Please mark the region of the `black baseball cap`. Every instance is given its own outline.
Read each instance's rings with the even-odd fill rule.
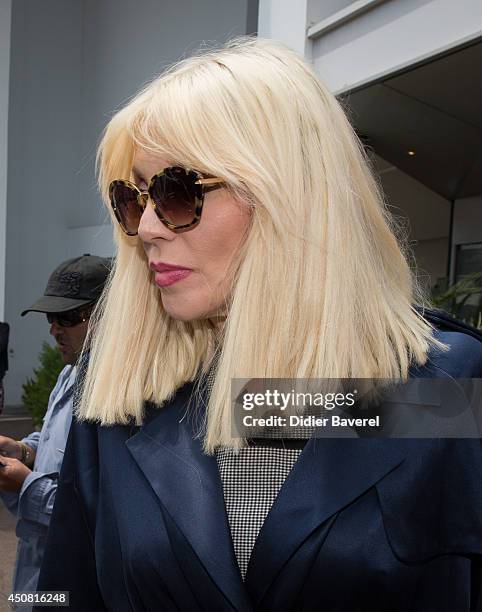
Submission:
[[[100,297],[112,266],[113,259],[85,254],[80,257],[67,260],[58,266],[51,275],[43,296],[32,305],[21,313],[21,317],[30,312],[55,313],[66,312],[94,302]]]

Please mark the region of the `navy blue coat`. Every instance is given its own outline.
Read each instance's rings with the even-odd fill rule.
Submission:
[[[309,440],[277,497],[256,541],[244,584],[235,559],[216,459],[202,453],[200,439],[194,439],[190,419],[180,420],[193,386],[187,383],[162,410],[149,405],[145,424],[139,429],[128,426],[101,427],[74,421],[68,442],[38,590],[70,590],[71,611],[235,611],[286,612],[290,611],[343,612],[471,612],[481,611],[482,509],[482,452],[480,440],[338,439]],[[449,354],[432,353],[426,366],[413,371],[414,377],[482,377],[482,342],[462,331],[437,331],[437,337],[452,346]]]

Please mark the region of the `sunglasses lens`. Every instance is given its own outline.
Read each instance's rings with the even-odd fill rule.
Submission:
[[[55,322],[58,326],[65,327],[71,327],[77,323],[77,319],[72,319],[66,314],[52,314],[48,313],[47,316],[48,323],[51,325]]]
[[[61,327],[72,327],[88,320],[92,310],[92,306],[90,305],[62,313],[46,313],[48,322],[51,326],[54,322]]]
[[[120,182],[114,182],[111,187],[110,195],[111,199],[111,203],[118,219],[125,232],[129,235],[137,235],[140,220],[142,215],[142,208],[138,205],[137,192],[128,186]]]
[[[173,167],[167,169],[155,178],[150,189],[150,195],[160,216],[165,220],[177,227],[188,226],[196,219],[196,208],[198,203],[202,197],[202,190],[200,185],[196,185],[199,176],[194,172],[188,172],[184,169],[179,167]]]

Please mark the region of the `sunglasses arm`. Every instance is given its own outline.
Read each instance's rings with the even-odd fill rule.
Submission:
[[[206,185],[210,185],[222,183],[223,181],[222,179],[214,177],[209,177],[211,178],[201,178],[196,181],[195,180],[195,184]]]
[[[205,193],[217,189],[222,188],[222,184],[225,182],[222,179],[214,177],[208,178],[200,178],[194,183],[200,185],[203,187]]]

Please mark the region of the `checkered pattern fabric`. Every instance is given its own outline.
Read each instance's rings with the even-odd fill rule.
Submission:
[[[243,579],[245,578],[250,556],[259,532],[280,489],[302,450],[301,449],[272,448],[260,446],[249,446],[241,449],[237,455],[229,449],[219,448],[215,453],[222,482],[226,507],[235,553]]]
[[[255,441],[249,441],[250,445],[236,453],[230,449],[222,448],[216,449],[216,457],[223,488],[225,503],[234,549],[243,580],[244,580],[252,550],[260,530],[285,480],[302,451],[303,444],[296,444],[297,448],[286,448],[283,440],[263,439],[259,438]],[[207,390],[211,391],[214,383],[216,363],[214,363],[207,377]],[[267,435],[271,438],[279,438],[279,432],[272,431]],[[311,432],[306,431],[301,437],[309,437]]]

